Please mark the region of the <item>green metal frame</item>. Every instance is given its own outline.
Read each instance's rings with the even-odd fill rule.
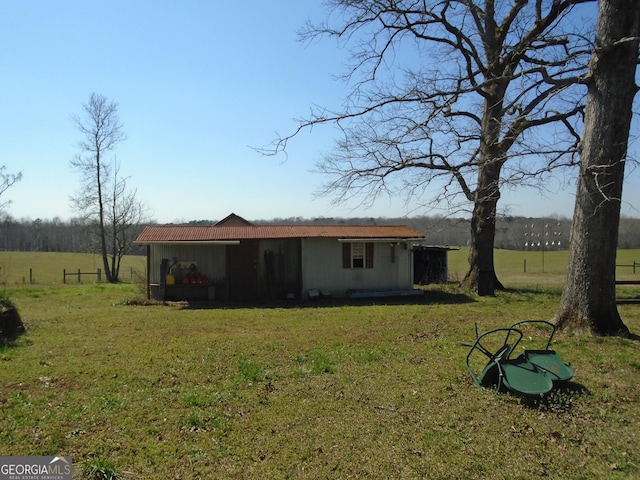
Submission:
[[[565,363],[555,351],[549,348],[556,329],[554,325],[544,320],[526,320],[514,323],[511,327],[498,328],[479,334],[476,327],[476,340],[472,343],[463,342],[462,345],[470,347],[466,360],[466,367],[478,388],[495,386],[496,392],[506,390],[525,395],[540,395],[548,392],[553,388],[555,383],[568,381],[574,374],[572,367]],[[523,332],[518,328],[528,323],[539,323],[544,324],[552,329],[544,349],[540,350],[526,350],[516,358],[509,358],[523,337]],[[471,364],[471,358],[475,351],[479,351],[490,359],[480,374],[475,372]],[[499,334],[504,334],[504,339],[501,345],[494,353],[483,344],[483,340]]]
[[[512,325],[511,328],[515,328],[527,324],[540,324],[552,329],[544,349],[539,350],[531,349],[526,350],[519,356],[527,359],[527,360],[546,372],[552,379],[554,383],[561,383],[569,381],[574,376],[574,369],[568,364],[564,362],[558,353],[554,350],[550,349],[551,342],[556,331],[556,326],[548,321],[542,320],[523,320]]]

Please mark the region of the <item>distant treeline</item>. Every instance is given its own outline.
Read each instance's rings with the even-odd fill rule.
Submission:
[[[96,231],[96,226],[90,222],[80,219],[65,221],[55,218],[51,220],[16,220],[6,216],[0,223],[0,250],[13,251],[93,253],[99,253],[98,237],[94,235]],[[137,237],[144,227],[138,226],[133,228],[126,234],[132,248],[129,254],[144,254],[144,247],[132,245],[132,241]]]
[[[442,246],[467,246],[470,239],[470,219],[435,216],[406,217],[389,218],[359,217],[349,219],[326,217],[306,219],[300,217],[286,218],[278,218],[268,221],[254,221],[254,223],[270,224],[339,224],[372,225],[407,225],[425,234],[427,244]],[[571,230],[571,219],[555,217],[543,218],[533,218],[509,216],[502,216],[497,221],[495,247],[500,249],[519,250],[538,250],[544,248],[550,250],[567,249]],[[620,249],[640,248],[640,219],[623,217],[620,223],[618,245]],[[195,225],[200,222],[190,222]]]
[[[11,251],[76,252],[94,253],[98,251],[96,239],[92,234],[95,230],[95,226],[80,219],[65,221],[59,219],[47,220],[16,220],[8,217],[0,222],[0,249]],[[407,218],[390,218],[360,217],[348,218],[322,217],[307,219],[301,217],[279,218],[268,220],[250,220],[257,224],[308,224],[393,225],[407,225],[425,234],[427,245],[467,246],[469,241],[470,223],[469,219],[420,216]],[[500,249],[521,250],[550,250],[567,249],[570,235],[571,220],[564,218],[545,218],[501,217],[497,223],[495,247]],[[623,249],[640,248],[640,218],[622,218],[620,223],[618,247]],[[131,228],[129,234],[131,249],[130,254],[145,254],[144,247],[131,244],[143,229],[144,224]],[[185,223],[187,225],[214,225],[217,220],[198,220]]]

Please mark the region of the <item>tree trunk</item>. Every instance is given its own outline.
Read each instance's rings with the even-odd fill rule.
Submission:
[[[488,163],[481,167],[478,182],[477,192],[478,197],[475,201],[471,222],[471,240],[468,260],[469,264],[469,270],[462,281],[462,285],[467,288],[476,288],[479,295],[495,295],[495,289],[503,289],[503,286],[496,276],[494,262],[494,246],[495,240],[497,204],[500,194],[497,186],[500,178],[500,168],[494,163]]]
[[[495,81],[491,86],[490,96],[485,100],[484,111],[482,116],[480,156],[478,167],[478,176],[475,194],[475,198],[470,198],[474,204],[471,222],[471,238],[469,256],[469,270],[462,282],[466,288],[476,288],[479,295],[495,295],[495,290],[504,288],[496,276],[494,263],[494,249],[496,226],[497,204],[500,198],[499,186],[502,166],[506,157],[505,152],[499,147],[500,129],[504,115],[503,102],[507,81]]]
[[[102,182],[102,168],[100,150],[97,140],[96,141],[96,179],[97,193],[98,213],[100,244],[101,252],[105,274],[107,281],[113,283],[111,272],[108,260],[107,244],[106,233],[104,204]]]
[[[602,335],[630,335],[622,320],[616,307],[615,271],[622,188],[633,101],[636,92],[635,75],[640,27],[640,3],[636,0],[601,0],[599,4],[596,47],[591,60],[581,157],[581,163],[571,235],[568,270],[560,306],[555,321],[558,327]]]

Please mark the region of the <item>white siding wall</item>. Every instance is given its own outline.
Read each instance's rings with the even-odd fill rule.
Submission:
[[[302,261],[303,289],[305,293],[310,289],[325,289],[330,291],[334,297],[344,297],[349,289],[408,289],[413,287],[412,251],[408,244],[406,249],[402,243],[395,247],[395,262],[391,262],[391,248],[388,242],[374,242],[374,257],[373,268],[344,269],[342,263],[342,244],[336,239],[302,239]]]

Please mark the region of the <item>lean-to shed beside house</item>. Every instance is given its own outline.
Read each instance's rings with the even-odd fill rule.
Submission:
[[[448,279],[448,252],[452,250],[458,250],[458,248],[443,246],[416,245],[413,250],[414,260],[414,284],[423,285],[437,283],[447,283]]]
[[[135,242],[147,246],[148,295],[153,298],[179,300],[214,300],[247,301],[313,297],[325,294],[338,298],[347,296],[354,292],[405,292],[413,289],[413,245],[425,237],[419,232],[406,226],[356,225],[254,225],[235,215],[231,215],[214,226],[184,226],[170,225],[146,227]]]

